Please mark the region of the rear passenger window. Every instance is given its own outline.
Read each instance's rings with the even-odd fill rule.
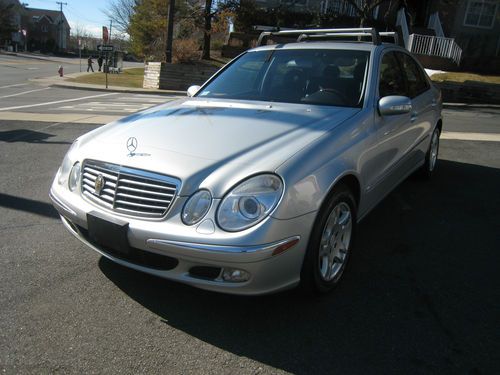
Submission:
[[[408,92],[407,97],[414,98],[428,89],[429,85],[425,77],[425,74],[420,67],[414,60],[413,58],[406,54],[402,53],[398,53],[398,57],[402,64],[406,79],[408,88]]]
[[[380,69],[379,84],[379,91],[380,97],[383,97],[393,95],[399,95],[406,96],[407,94],[405,89],[405,85],[402,72],[399,64],[395,56],[394,52],[389,52],[382,57]]]

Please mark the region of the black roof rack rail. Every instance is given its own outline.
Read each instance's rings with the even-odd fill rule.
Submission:
[[[374,45],[381,45],[381,36],[394,36],[396,42],[397,44],[397,34],[392,32],[384,32],[380,33],[374,28],[341,28],[339,29],[315,29],[293,30],[288,30],[269,32],[262,32],[258,39],[257,46],[261,46],[267,44],[267,37],[272,36],[287,36],[298,35],[297,42],[299,42],[305,39],[316,38],[347,37],[371,37]]]

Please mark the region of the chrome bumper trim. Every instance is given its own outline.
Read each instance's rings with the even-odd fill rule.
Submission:
[[[300,240],[300,236],[294,236],[279,241],[267,244],[250,246],[230,246],[206,244],[190,243],[177,241],[154,239],[150,239],[146,241],[148,246],[158,249],[163,249],[161,248],[169,249],[173,247],[196,251],[223,253],[232,253],[241,254],[261,252],[270,252],[281,246],[294,241]]]

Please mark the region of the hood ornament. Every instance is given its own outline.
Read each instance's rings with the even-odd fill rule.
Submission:
[[[150,154],[146,153],[135,153],[136,150],[138,146],[138,142],[136,138],[134,137],[130,137],[127,141],[126,146],[129,152],[128,157],[139,156],[150,156]]]
[[[138,144],[138,142],[136,138],[134,137],[130,137],[127,141],[126,145],[129,152],[129,156],[132,156],[137,148]]]
[[[104,187],[106,182],[102,174],[100,174],[96,177],[94,185],[95,194],[99,196],[100,196],[102,191]]]

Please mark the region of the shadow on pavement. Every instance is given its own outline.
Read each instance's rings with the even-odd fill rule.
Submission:
[[[10,209],[16,210],[23,211],[46,217],[59,219],[59,215],[52,205],[48,203],[38,201],[6,194],[0,193],[0,207],[4,207]]]
[[[103,273],[129,296],[161,318],[166,324],[221,349],[297,374],[322,373],[473,373],[494,372],[499,367],[498,304],[500,297],[500,211],[500,169],[440,160],[438,173],[430,183],[410,178],[394,191],[360,224],[356,249],[342,284],[332,293],[320,298],[303,296],[294,291],[271,296],[249,298],[210,293],[150,276],[124,268],[102,258],[99,264]]]
[[[17,129],[19,130],[0,131],[0,141],[11,143],[16,142],[38,143],[45,144],[71,144],[71,142],[58,142],[48,141],[48,139],[56,135],[25,129]]]

